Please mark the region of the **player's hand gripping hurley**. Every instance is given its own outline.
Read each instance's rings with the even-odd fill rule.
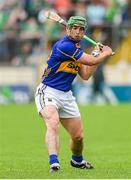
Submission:
[[[67,25],[66,21],[59,16],[56,12],[52,11],[46,11],[44,14],[45,17],[49,19],[53,20],[60,23],[61,24],[65,26],[67,26]],[[87,36],[85,34],[83,38],[89,42],[93,45],[96,46],[97,46],[101,51],[104,45],[98,42],[98,43],[93,40]],[[111,54],[113,55],[116,53],[114,52]]]

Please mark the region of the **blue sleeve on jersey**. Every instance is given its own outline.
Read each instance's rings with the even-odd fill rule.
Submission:
[[[76,46],[72,43],[68,42],[64,42],[60,44],[57,46],[57,54],[60,58],[65,59],[69,58],[70,59],[78,60],[82,55],[83,54],[83,50],[80,48],[74,47]]]

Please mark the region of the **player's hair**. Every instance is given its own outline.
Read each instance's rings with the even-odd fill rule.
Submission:
[[[67,26],[70,30],[74,25],[78,25],[85,28],[86,30],[87,28],[87,21],[84,17],[80,16],[71,16],[68,21],[67,24]]]

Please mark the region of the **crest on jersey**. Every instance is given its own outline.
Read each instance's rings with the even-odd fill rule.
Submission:
[[[75,44],[77,48],[80,48],[81,47],[80,43],[77,43]]]

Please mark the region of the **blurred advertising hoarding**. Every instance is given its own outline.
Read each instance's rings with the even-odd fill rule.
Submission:
[[[30,91],[28,86],[26,85],[2,85],[4,86],[0,86],[0,104],[16,103],[20,104],[21,103],[29,103],[30,101]]]
[[[2,66],[4,67],[0,67],[0,104],[17,103],[29,103],[32,99],[34,95],[35,88],[34,88],[36,84],[36,80],[37,76],[35,68],[31,67],[20,67],[6,66]]]

